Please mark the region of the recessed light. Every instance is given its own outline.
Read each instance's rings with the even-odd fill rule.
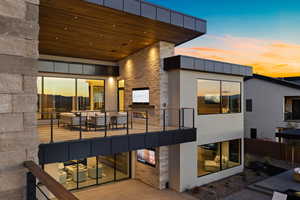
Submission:
[[[54,38],[57,40],[60,38],[56,37]]]
[[[76,16],[73,18],[76,20],[79,18]]]
[[[117,26],[114,24],[111,26],[114,28]]]
[[[64,27],[64,30],[68,30],[68,27]]]

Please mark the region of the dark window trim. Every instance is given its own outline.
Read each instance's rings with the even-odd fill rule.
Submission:
[[[211,113],[203,114],[199,114],[198,109],[198,101],[197,104],[197,114],[198,116],[213,115],[218,115],[223,114],[221,115],[232,114],[239,114],[243,113],[242,110],[242,93],[243,95],[242,86],[242,82],[238,81],[224,80],[213,79],[201,78],[197,78],[197,92],[198,90],[198,80],[202,80],[217,81],[220,83],[220,103],[219,107],[220,107],[219,113]],[[240,85],[240,111],[238,112],[232,112],[226,113],[222,113],[222,82],[228,82],[239,83]]]
[[[234,168],[239,167],[242,165],[242,138],[238,138],[238,139],[227,140],[225,141],[215,142],[218,143],[220,146],[220,161],[221,159],[220,166],[220,170],[216,172],[212,172],[208,174],[198,176],[198,173],[197,176],[198,178],[203,177],[214,174],[227,170]],[[240,159],[239,161],[239,165],[231,167],[224,169],[222,169],[222,143],[224,142],[228,142],[233,141],[235,140],[239,140],[240,142],[239,141],[239,146],[240,156],[239,154]],[[197,149],[198,148],[201,146],[206,145],[204,144],[202,145],[197,145]],[[197,172],[198,170],[198,163],[197,165]],[[197,157],[197,162],[198,160],[198,155]]]

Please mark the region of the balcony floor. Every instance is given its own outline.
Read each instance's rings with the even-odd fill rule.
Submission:
[[[80,131],[78,127],[71,128],[62,126],[58,127],[57,123],[53,126],[53,142],[59,142],[72,140],[76,140],[80,139]],[[49,125],[38,125],[38,130],[39,138],[41,143],[50,143],[51,139],[51,126]],[[103,128],[99,128],[95,131],[94,127],[88,130],[84,127],[82,129],[82,139],[96,138],[103,137],[105,136],[105,132]],[[129,134],[145,133],[146,129],[145,124],[135,123],[134,123],[132,128],[129,128]],[[107,136],[124,135],[126,135],[126,127],[125,129],[122,125],[117,128],[111,129],[107,129]],[[148,130],[148,132],[156,132],[163,131],[163,127],[159,126],[157,126],[149,125]],[[175,130],[179,128],[174,126],[169,126],[165,128],[167,129],[165,130]]]

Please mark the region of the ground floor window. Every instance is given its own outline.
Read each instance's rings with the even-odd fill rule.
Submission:
[[[237,140],[233,140],[216,143],[209,144],[198,146],[197,151],[197,158],[198,156],[197,162],[198,176],[202,176],[220,171],[241,165],[241,140],[239,139]]]
[[[90,186],[97,185],[130,178],[131,162],[131,157],[129,151],[125,153],[121,153],[109,156],[99,156],[87,158],[79,160],[72,160],[67,162],[46,164],[44,166],[44,170],[65,187],[66,189],[71,190],[82,188]]]

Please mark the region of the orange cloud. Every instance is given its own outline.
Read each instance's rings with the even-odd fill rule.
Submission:
[[[254,72],[265,75],[274,77],[293,76],[300,76],[300,45],[285,43],[280,41],[260,40],[255,38],[235,37],[227,35],[222,37],[218,36],[206,36],[219,46],[215,47],[204,47],[200,46],[183,48],[181,47],[176,48],[176,54],[180,54],[210,59],[235,63],[245,65],[249,65],[253,67]]]

